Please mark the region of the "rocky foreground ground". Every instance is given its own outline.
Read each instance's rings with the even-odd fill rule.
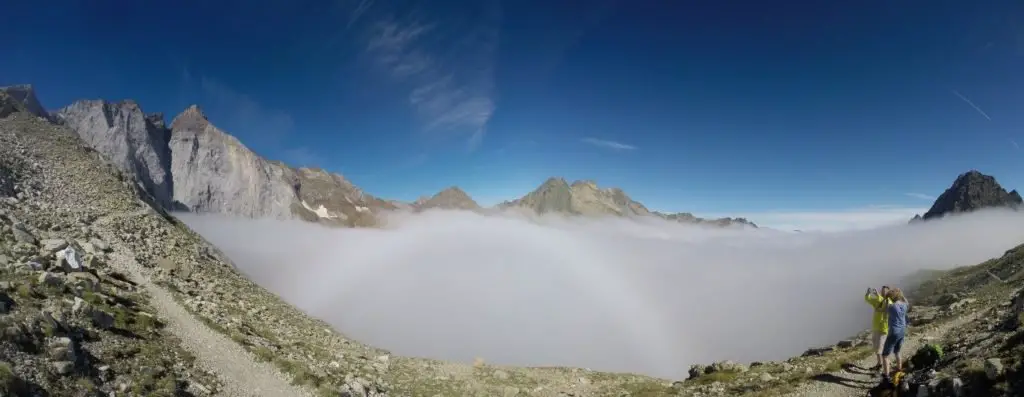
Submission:
[[[472,365],[402,357],[349,340],[325,323],[301,312],[245,278],[217,250],[171,216],[156,209],[146,193],[65,128],[16,109],[0,111],[0,369],[0,396],[303,396],[639,396],[786,395],[829,396],[864,395],[874,381],[860,370],[871,357],[860,336],[780,362],[752,363],[722,362],[695,367],[675,380],[565,368],[511,368],[478,363]],[[914,296],[913,342],[941,343],[947,355],[933,370],[921,371],[922,384],[935,395],[1020,395],[1023,298],[1018,290],[1024,251],[1019,247],[992,261],[944,274],[924,284]]]

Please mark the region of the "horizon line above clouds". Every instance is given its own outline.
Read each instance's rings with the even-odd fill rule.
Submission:
[[[733,217],[742,217],[760,226],[785,231],[801,231],[836,232],[873,229],[907,222],[916,215],[926,212],[929,208],[921,207],[879,205],[835,210],[774,210],[747,212],[706,214],[702,217],[712,218]]]
[[[922,193],[910,192],[906,193],[904,193],[904,195],[910,197],[925,200],[935,200],[935,196]]]
[[[369,34],[363,49],[374,63],[384,68],[394,82],[408,87],[407,102],[419,119],[423,133],[438,137],[467,136],[468,150],[473,151],[481,144],[491,118],[496,109],[496,89],[495,73],[500,34],[499,29],[502,13],[499,1],[486,1],[478,4],[483,9],[466,11],[463,19],[445,19],[427,16],[423,10],[417,9],[400,16],[393,13],[368,21]],[[368,18],[364,8],[360,13],[360,18]]]
[[[635,150],[638,148],[636,146],[616,141],[602,139],[590,137],[581,138],[581,142],[594,146],[606,148],[616,150]]]

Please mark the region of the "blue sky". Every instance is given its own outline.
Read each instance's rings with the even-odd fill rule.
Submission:
[[[602,186],[618,186],[653,209],[715,215],[777,216],[902,217],[929,205],[938,194],[960,173],[973,168],[995,175],[1007,188],[1021,187],[1021,127],[1024,123],[1024,5],[1014,0],[929,2],[926,6],[887,1],[768,3],[757,1],[718,2],[588,1],[307,1],[299,0],[98,2],[67,1],[58,7],[19,1],[6,6],[0,20],[6,28],[0,84],[33,83],[47,108],[58,108],[80,98],[135,99],[149,112],[164,112],[169,119],[190,104],[198,103],[213,122],[267,157],[295,164],[315,164],[345,175],[373,195],[408,201],[456,184],[486,205],[523,195],[550,176],[595,180]]]

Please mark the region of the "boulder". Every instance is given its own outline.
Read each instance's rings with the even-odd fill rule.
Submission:
[[[78,251],[73,247],[69,246],[57,253],[58,264],[67,272],[77,272],[84,271],[83,259]]]

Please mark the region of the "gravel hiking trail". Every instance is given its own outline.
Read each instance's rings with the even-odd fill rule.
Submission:
[[[140,265],[126,247],[115,243],[119,241],[107,227],[96,227],[97,231],[111,247],[109,265],[125,274],[151,296],[151,303],[162,320],[166,321],[166,329],[181,340],[182,346],[194,355],[202,367],[218,375],[223,383],[218,395],[233,397],[313,397],[308,391],[291,384],[280,371],[269,363],[256,360],[254,356],[225,335],[213,330],[197,319],[177,302],[168,291],[152,282],[147,269]],[[97,220],[95,225],[102,226],[116,219],[138,217],[156,213],[150,209],[129,213],[110,215]]]
[[[793,392],[785,394],[786,397],[862,397],[867,395],[869,389],[879,384],[880,379],[871,368],[876,364],[876,357],[872,354],[871,356],[851,364],[845,365],[841,370],[816,376],[804,383]],[[907,337],[903,345],[901,352],[905,361],[925,342],[937,340],[949,332],[978,319],[986,311],[980,310],[969,315],[959,317],[922,333],[915,333],[915,328],[909,328]]]

